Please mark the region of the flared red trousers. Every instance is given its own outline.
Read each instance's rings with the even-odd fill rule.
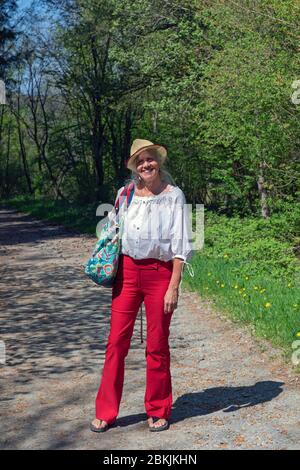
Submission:
[[[164,308],[164,298],[172,274],[173,264],[172,260],[164,261],[152,258],[138,260],[126,255],[120,254],[118,271],[112,291],[110,330],[106,346],[105,360],[102,372],[102,377],[96,399],[96,418],[104,420],[109,423],[113,423],[118,416],[124,381],[125,359],[128,353],[135,322],[140,305],[144,301],[146,316],[147,330],[145,354],[146,360],[146,386],[144,398],[144,404],[147,417],[154,416],[161,418],[169,419],[172,405],[172,389],[170,367],[170,354],[168,341],[170,323],[173,312],[165,313]]]

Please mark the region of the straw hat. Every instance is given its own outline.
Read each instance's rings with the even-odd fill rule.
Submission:
[[[126,164],[127,168],[131,170],[136,170],[135,161],[137,157],[142,151],[150,149],[156,149],[159,154],[161,158],[162,163],[164,162],[167,156],[167,150],[165,146],[159,144],[155,144],[148,140],[140,139],[135,139],[132,144],[130,152],[130,157],[127,159]]]

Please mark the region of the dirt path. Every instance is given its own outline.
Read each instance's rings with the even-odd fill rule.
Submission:
[[[300,391],[298,378],[282,360],[278,352],[269,347],[263,352],[261,343],[251,337],[244,328],[236,327],[213,311],[209,303],[204,301],[196,294],[182,291],[178,307],[172,319],[170,339],[173,388],[173,405],[171,428],[163,433],[148,433],[143,404],[145,381],[145,343],[140,343],[140,323],[137,319],[126,366],[125,381],[120,413],[115,427],[103,434],[91,433],[89,423],[94,415],[94,399],[98,388],[104,357],[106,340],[108,333],[111,290],[97,287],[86,278],[81,266],[90,253],[95,241],[93,237],[75,234],[60,226],[47,224],[15,210],[1,208],[0,213],[0,256],[1,262],[0,311],[1,339],[6,344],[6,364],[1,366],[1,448],[33,449],[212,449],[217,448],[262,449],[300,449]]]

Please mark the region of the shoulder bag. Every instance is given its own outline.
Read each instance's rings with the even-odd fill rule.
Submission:
[[[118,198],[114,206],[115,212],[115,218],[112,223],[109,219],[101,229],[100,235],[92,254],[91,258],[84,265],[84,271],[87,276],[99,286],[108,287],[112,287],[114,283],[115,277],[118,269],[119,257],[121,250],[121,241],[125,211],[121,220],[120,221],[119,212],[121,204],[126,204],[126,210],[128,209],[134,193],[134,184],[130,183],[129,185],[125,186]]]

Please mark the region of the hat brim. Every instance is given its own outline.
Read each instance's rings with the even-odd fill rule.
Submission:
[[[132,155],[129,158],[126,162],[126,165],[128,169],[135,170],[135,161],[138,155],[145,150],[152,149],[159,149],[160,151],[160,155],[163,163],[167,157],[167,150],[166,146],[159,144],[152,144],[154,145],[149,145],[142,147]]]

